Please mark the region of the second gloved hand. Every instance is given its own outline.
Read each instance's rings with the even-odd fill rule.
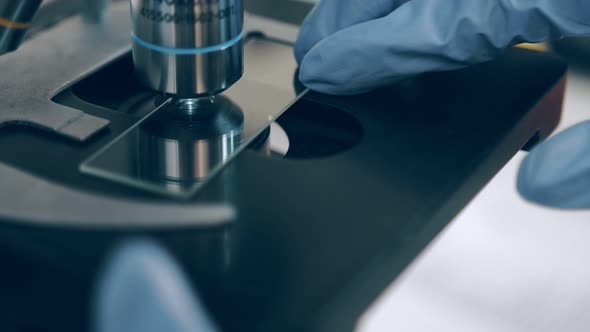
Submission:
[[[563,209],[590,209],[590,121],[586,121],[564,131],[535,148],[522,163],[518,178],[518,190],[523,197],[532,202],[546,206]]]
[[[318,91],[333,94],[352,94],[365,92],[377,87],[389,84],[409,76],[425,72],[455,69],[492,59],[508,46],[523,42],[536,42],[568,36],[590,35],[590,1],[586,0],[352,0],[322,0],[303,24],[295,48],[295,54],[300,67],[300,80],[307,86]]]
[[[217,328],[191,286],[188,279],[172,256],[156,243],[145,240],[131,240],[118,248],[109,260],[99,284],[95,306],[96,325],[93,330],[101,332],[218,332]]]

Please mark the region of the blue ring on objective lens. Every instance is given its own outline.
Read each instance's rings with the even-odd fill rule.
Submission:
[[[158,52],[171,54],[176,55],[188,55],[203,54],[210,53],[227,49],[233,46],[238,43],[242,39],[244,35],[244,30],[239,35],[228,41],[223,43],[211,46],[198,48],[180,48],[166,47],[153,44],[145,41],[140,38],[132,33],[132,38],[140,45],[144,47]]]

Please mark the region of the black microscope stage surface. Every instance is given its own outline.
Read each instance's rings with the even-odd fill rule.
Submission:
[[[80,172],[80,164],[136,123],[143,114],[129,112],[131,95],[152,98],[134,79],[128,50],[116,54],[88,75],[83,75],[53,98],[54,102],[109,121],[107,127],[82,143],[28,126],[5,126],[0,128],[0,163],[55,185],[81,192],[153,204],[177,204],[223,203],[234,208],[237,215],[229,223],[211,227],[163,226],[100,228],[60,225],[58,219],[45,224],[9,217],[0,206],[0,263],[0,310],[3,331],[83,331],[91,329],[92,294],[103,263],[115,245],[128,238],[149,237],[166,247],[179,262],[222,331],[352,331],[360,315],[521,148],[529,148],[549,135],[559,122],[567,69],[566,64],[549,55],[513,48],[494,61],[453,72],[428,74],[358,96],[329,96],[307,91],[276,120],[291,141],[288,153],[281,157],[270,157],[253,147],[243,150],[188,200],[162,195]],[[280,40],[275,36],[269,39],[290,48],[292,36]],[[115,12],[128,10],[117,4]],[[7,181],[0,171],[0,183]]]

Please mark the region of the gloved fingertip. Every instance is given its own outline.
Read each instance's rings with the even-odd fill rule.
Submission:
[[[299,78],[302,83],[307,84],[312,82],[317,79],[317,73],[321,70],[322,66],[322,60],[321,56],[315,52],[308,52],[302,59],[300,63],[299,74]]]
[[[518,176],[517,177],[517,190],[523,198],[530,202],[548,206],[552,206],[555,204],[552,202],[551,195],[552,191],[550,186],[541,184],[546,181],[542,181],[538,178],[539,170],[538,163],[531,162],[531,154],[521,162],[521,164]]]
[[[323,68],[323,60],[321,54],[318,52],[310,51],[303,59],[299,71],[299,79],[301,83],[312,90],[324,93],[329,93],[333,88],[329,77],[326,73],[322,72]]]
[[[299,69],[299,81],[309,89],[322,93],[332,95],[355,95],[365,93],[374,89],[370,84],[363,84],[368,83],[353,77],[353,73],[348,71],[345,67],[341,65],[337,59],[332,59],[328,63],[322,53],[314,48],[304,58]]]
[[[587,189],[590,185],[590,144],[586,143],[590,140],[590,121],[575,126],[559,134],[540,145],[530,152],[528,156],[522,161],[517,180],[517,188],[520,195],[528,201],[550,207],[566,209],[590,208],[590,193]]]
[[[300,82],[310,89],[322,93],[334,95],[340,95],[347,94],[343,91],[346,87],[342,84],[341,84],[333,77],[334,73],[327,70],[329,66],[324,60],[324,57],[321,52],[314,48],[308,53],[304,57],[299,70],[299,78]]]
[[[129,241],[118,248],[109,260],[97,289],[95,308],[95,332],[149,332],[164,331],[187,332],[199,331],[206,332],[215,332],[216,328],[185,276],[171,255],[158,245],[150,241],[141,239]]]
[[[294,49],[293,50],[296,61],[298,65],[302,65],[301,64],[308,50],[305,46],[305,42],[301,39],[303,37],[298,37],[294,45]]]

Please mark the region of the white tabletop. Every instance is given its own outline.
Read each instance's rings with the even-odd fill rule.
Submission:
[[[522,151],[511,161],[464,211],[449,226],[396,282],[388,289],[359,322],[358,332],[395,331],[411,332],[420,331],[464,331],[523,332],[590,331],[590,237],[590,211],[568,212],[549,209],[531,204],[521,199],[514,188],[520,162],[526,154]],[[590,118],[590,76],[571,69],[561,129]]]

